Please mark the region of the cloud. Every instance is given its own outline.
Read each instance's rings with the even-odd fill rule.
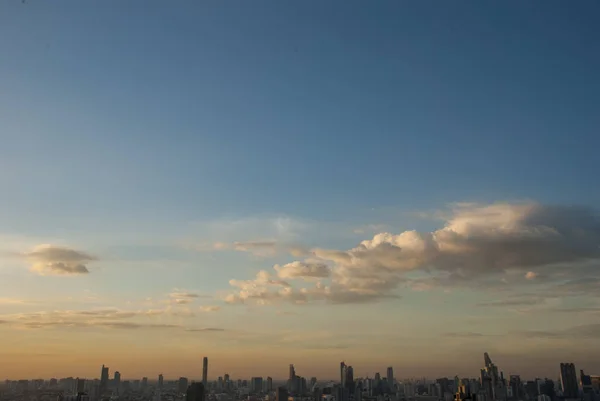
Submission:
[[[443,334],[443,337],[460,338],[477,338],[486,337],[487,335],[481,333],[475,332],[449,332]]]
[[[210,306],[202,306],[198,309],[203,312],[216,312],[221,310],[221,307],[219,306],[212,305]]]
[[[200,295],[196,293],[186,292],[177,292],[177,291],[169,294],[169,297],[174,298],[198,298],[201,296]]]
[[[279,278],[286,279],[298,279],[298,278],[309,281],[316,279],[326,278],[330,276],[330,269],[325,263],[317,263],[294,261],[296,262],[289,263],[282,266],[276,264],[274,268],[277,272]]]
[[[581,325],[562,330],[551,331],[549,330],[524,331],[516,333],[522,336],[528,338],[566,339],[591,339],[596,340],[600,335],[600,323],[595,323],[593,324]]]
[[[228,251],[247,252],[259,257],[272,257],[278,254],[287,253],[297,257],[301,257],[307,255],[309,251],[301,245],[297,244],[280,242],[273,240],[264,240],[260,241],[238,241],[229,243],[223,242],[217,242],[212,245],[212,250],[223,251]]]
[[[185,317],[193,317],[193,313],[185,311],[152,310],[125,311],[114,309],[99,309],[97,310],[70,310],[46,311],[31,313],[15,314],[2,316],[1,321],[10,326],[28,329],[70,329],[74,328],[89,329],[97,328],[130,330],[135,329],[175,329],[190,330],[180,324],[161,321],[168,316]],[[207,329],[193,329],[197,331],[218,331],[217,327]],[[156,316],[163,316],[159,322],[155,321]]]
[[[191,303],[195,300],[199,298],[211,298],[211,296],[198,294],[199,293],[183,290],[176,289],[169,294],[169,298],[168,303],[180,305],[186,305]]]
[[[600,218],[590,209],[579,207],[542,205],[537,203],[499,203],[488,205],[460,203],[453,205],[451,212],[437,215],[445,220],[443,227],[431,232],[404,231],[398,234],[383,232],[361,242],[356,247],[346,250],[315,248],[310,251],[310,262],[298,261],[274,266],[278,276],[287,280],[324,279],[313,287],[297,288],[286,281],[285,288],[274,288],[263,280],[230,281],[231,285],[240,289],[228,297],[228,302],[247,302],[253,300],[260,304],[278,302],[306,303],[316,301],[339,303],[370,302],[399,297],[397,292],[401,284],[407,283],[409,288],[425,289],[437,287],[445,288],[476,285],[480,288],[494,286],[500,289],[520,276],[520,281],[514,285],[554,284],[556,292],[570,295],[600,290],[600,282],[596,278],[582,282],[563,282],[590,261],[600,259]],[[526,300],[505,300],[501,304],[523,304]],[[270,277],[268,272],[262,270],[261,274]]]
[[[87,266],[88,263],[98,259],[83,252],[68,248],[50,245],[38,245],[30,252],[22,255],[32,262],[31,270],[41,275],[76,275],[89,273]]]
[[[192,332],[222,332],[226,330],[222,328],[214,328],[210,327],[208,328],[186,328],[185,331]]]

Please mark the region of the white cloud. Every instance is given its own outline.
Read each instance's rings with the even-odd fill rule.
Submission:
[[[221,307],[220,306],[210,305],[208,306],[202,306],[198,309],[203,312],[216,312],[220,311]]]
[[[32,263],[31,270],[41,275],[72,275],[85,274],[89,273],[87,266],[88,263],[96,260],[96,258],[80,251],[64,247],[49,245],[37,245],[31,252],[23,255]]]
[[[329,284],[318,283],[314,288],[296,288],[286,283],[285,288],[274,290],[265,283],[270,274],[263,270],[261,280],[229,281],[232,285],[240,288],[239,293],[230,295],[229,301],[244,302],[255,299],[260,303],[287,301],[298,303],[323,300],[338,303],[371,301],[397,296],[397,289],[411,272],[419,272],[420,279],[410,280],[410,287],[422,289],[434,286],[469,285],[476,281],[485,281],[497,277],[496,282],[505,283],[518,272],[530,282],[561,264],[575,265],[593,259],[600,259],[600,220],[591,210],[583,208],[539,205],[535,203],[499,204],[488,205],[456,204],[443,227],[432,232],[405,231],[398,234],[380,233],[362,242],[354,248],[344,251],[315,248],[311,252],[313,260],[309,263],[298,261],[274,267],[280,278],[305,280],[312,275],[326,280],[325,271],[331,270]]]
[[[303,279],[308,281],[330,277],[330,269],[326,264],[317,262],[305,262],[295,261],[281,266],[276,264],[274,268],[277,272],[279,278],[284,279]]]

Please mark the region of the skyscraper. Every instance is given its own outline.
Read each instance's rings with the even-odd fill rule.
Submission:
[[[180,377],[178,381],[178,391],[181,393],[186,393],[188,386],[188,379],[184,377]]]
[[[343,360],[340,364],[340,386],[343,387],[344,387],[345,383],[345,374],[346,366],[344,361]]]
[[[256,393],[258,393],[262,392],[263,388],[263,378],[261,377],[252,377],[251,380],[251,392]]]
[[[163,388],[163,385],[164,379],[162,374],[159,374],[158,379],[158,388],[161,389]]]
[[[344,382],[345,386],[344,387],[347,391],[351,397],[354,393],[354,383],[353,370],[352,366],[346,366],[345,371],[345,375]]]
[[[387,382],[391,392],[395,391],[394,390],[394,380],[393,367],[388,367],[387,370]]]
[[[109,368],[102,365],[99,390],[100,394],[104,394],[107,390],[108,389],[109,373]]]
[[[187,388],[185,401],[204,401],[204,387],[202,383],[193,383]]]
[[[267,389],[265,389],[269,392],[273,390],[273,381],[272,377],[267,377]]]
[[[208,359],[209,358],[205,357],[203,359],[203,368],[202,383],[204,387],[205,389],[207,385],[208,364]]]
[[[560,363],[560,378],[563,391],[564,398],[578,398],[579,392],[575,367],[573,363]]]
[[[113,384],[114,389],[118,391],[120,387],[121,379],[121,375],[119,371],[115,371],[114,375]]]

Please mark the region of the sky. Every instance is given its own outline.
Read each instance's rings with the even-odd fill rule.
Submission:
[[[209,377],[286,376],[290,362],[300,375],[335,379],[340,360],[354,366],[356,376],[371,376],[393,365],[396,377],[478,375],[486,351],[505,374],[557,377],[559,362],[573,361],[578,369],[600,374],[597,339],[600,334],[600,234],[598,168],[600,113],[600,5],[592,1],[477,2],[249,1],[245,2],[79,1],[0,1],[0,359],[0,378],[98,377],[102,363],[126,377],[200,377],[202,356],[210,357]]]

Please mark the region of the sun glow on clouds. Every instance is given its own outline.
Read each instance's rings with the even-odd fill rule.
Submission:
[[[505,283],[514,279],[514,272],[522,272],[519,286],[536,280],[542,271],[549,278],[559,264],[570,263],[573,271],[586,260],[600,258],[600,220],[592,211],[584,208],[549,206],[533,203],[499,204],[490,205],[458,204],[447,217],[443,227],[432,232],[405,231],[398,234],[383,232],[361,242],[353,249],[339,250],[314,248],[307,252],[310,258],[273,266],[273,273],[261,270],[254,280],[231,280],[229,284],[239,289],[226,297],[226,302],[268,304],[278,302],[301,304],[312,302],[351,303],[369,302],[398,297],[401,285],[421,290],[433,288],[472,285],[488,285],[492,282]],[[297,286],[297,281],[314,281],[314,286]]]

